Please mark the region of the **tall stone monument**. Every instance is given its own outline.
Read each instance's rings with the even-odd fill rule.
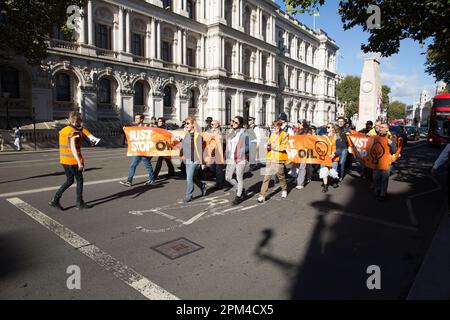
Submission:
[[[380,74],[380,65],[379,61],[373,58],[367,58],[364,62],[360,85],[358,120],[355,129],[360,130],[365,127],[365,123],[369,120],[374,121],[381,116],[382,110],[381,111],[382,99],[382,88]]]

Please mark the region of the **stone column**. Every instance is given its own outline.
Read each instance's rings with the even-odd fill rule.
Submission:
[[[88,6],[87,4],[88,14],[88,44],[90,45],[94,45],[94,36],[93,31],[94,33],[93,16],[93,11],[92,0],[88,0]]]
[[[157,56],[156,49],[157,48],[156,44],[157,34],[156,30],[155,19],[153,18],[151,18],[151,30],[150,47],[151,53],[150,57],[154,60]]]
[[[182,55],[182,64],[185,65],[187,64],[187,47],[186,36],[186,32],[184,29],[182,32],[182,41],[181,45]]]
[[[147,59],[151,59],[154,50],[152,46],[152,35],[153,37],[152,30],[152,25],[150,19],[147,22],[146,30],[145,47],[146,45],[145,52],[145,56]]]
[[[177,32],[177,48],[176,53],[177,51],[177,56],[174,60],[175,63],[182,64],[182,30],[179,28]]]
[[[82,9],[81,12],[82,17],[80,17],[78,26],[77,30],[78,34],[79,32],[78,43],[84,44],[86,43],[85,30],[85,20],[87,19],[83,18],[84,9]]]
[[[130,37],[130,12],[128,9],[126,12],[126,28],[125,32],[126,46],[126,51],[127,53],[131,53],[130,44],[131,44]],[[120,40],[123,41],[123,38]],[[121,26],[120,28],[122,28]]]
[[[124,36],[123,32],[124,22],[124,9],[123,7],[119,7],[119,22],[118,27],[119,25],[118,38],[118,50],[119,52],[123,52],[124,50]]]
[[[156,21],[157,28],[156,33],[156,57],[159,61],[161,58],[161,22],[157,20]]]
[[[203,35],[201,35],[201,43],[200,60],[200,68],[205,69],[205,36]]]

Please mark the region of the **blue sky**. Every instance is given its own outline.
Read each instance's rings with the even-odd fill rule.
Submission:
[[[426,48],[420,48],[419,44],[411,40],[403,40],[398,54],[385,58],[381,58],[381,63],[380,67],[381,71],[382,83],[391,87],[391,100],[398,100],[407,104],[411,104],[419,99],[420,94],[423,89],[427,89],[432,97],[435,93],[435,78],[426,73],[424,64],[426,60],[426,56],[421,54]],[[328,0],[324,6],[319,9],[320,16],[315,18],[315,27],[324,30],[331,38],[335,40],[340,49],[340,54],[338,58],[338,73],[346,75],[355,75],[360,76],[362,70],[364,58],[368,57],[368,54],[364,54],[361,50],[361,43],[367,43],[368,33],[363,32],[361,28],[357,27],[344,31],[340,16],[337,12],[339,1]],[[313,17],[308,14],[298,14],[297,19],[311,28],[313,27]],[[275,0],[284,11],[286,9],[282,0]]]

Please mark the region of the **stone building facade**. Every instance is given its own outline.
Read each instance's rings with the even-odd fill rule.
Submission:
[[[25,64],[23,58],[17,57],[6,64],[0,64],[1,79],[0,92],[9,91],[9,99],[1,98],[3,104],[8,103],[10,118],[29,119],[34,113],[37,121],[48,121],[65,118],[70,110],[80,110],[86,121],[130,121],[135,113],[140,112],[148,116],[164,117],[178,123],[190,114],[202,122],[208,115],[225,124],[235,115],[256,116],[258,124],[267,125],[283,110],[287,113],[291,123],[303,118],[315,124],[323,124],[336,118],[335,84],[338,78],[336,72],[336,52],[338,47],[323,30],[312,30],[283,12],[273,0],[97,0],[89,0],[77,29],[75,40],[69,41],[57,30],[53,30],[49,42],[48,56],[41,66],[31,67]],[[4,115],[3,107],[0,116]]]

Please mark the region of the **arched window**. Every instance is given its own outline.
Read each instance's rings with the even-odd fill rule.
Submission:
[[[231,27],[232,25],[232,18],[233,14],[232,13],[232,9],[233,5],[232,4],[232,0],[226,0],[225,3],[225,19],[227,23],[227,25]]]
[[[164,89],[164,94],[163,103],[164,107],[172,107],[172,92],[170,86],[166,86]]]
[[[144,86],[141,82],[137,82],[134,86],[134,104],[140,106],[145,105],[144,98]]]
[[[251,9],[247,6],[246,8],[245,6],[244,24],[244,30],[246,34],[250,35],[251,33]]]
[[[68,75],[64,73],[58,73],[55,78],[56,96],[56,101],[63,102],[69,102],[72,100],[71,97],[71,83],[69,75]]]
[[[186,3],[187,7],[186,9],[188,13],[188,17],[193,20],[197,19],[196,18],[195,12],[195,8],[194,1],[190,0],[186,0],[188,1]]]
[[[112,49],[112,40],[111,42],[112,27],[104,24],[97,23],[95,26],[95,38],[96,46],[99,48],[110,50]]]
[[[195,89],[191,89],[190,92],[190,107],[193,108],[197,108],[197,95]]]
[[[267,19],[265,15],[263,15],[262,18],[262,36],[264,41],[267,41]]]
[[[101,78],[99,81],[98,90],[98,102],[101,104],[110,104],[112,103],[111,90],[111,82],[110,80],[105,78]]]
[[[225,118],[225,123],[228,124],[230,123],[232,115],[231,111],[231,99],[229,98],[228,97],[226,101]]]
[[[8,97],[13,98],[18,98],[20,97],[19,82],[19,74],[18,70],[15,69],[10,67],[1,67],[0,65],[0,79],[1,77],[0,86],[0,95],[2,91],[3,92],[9,92],[10,96]]]

